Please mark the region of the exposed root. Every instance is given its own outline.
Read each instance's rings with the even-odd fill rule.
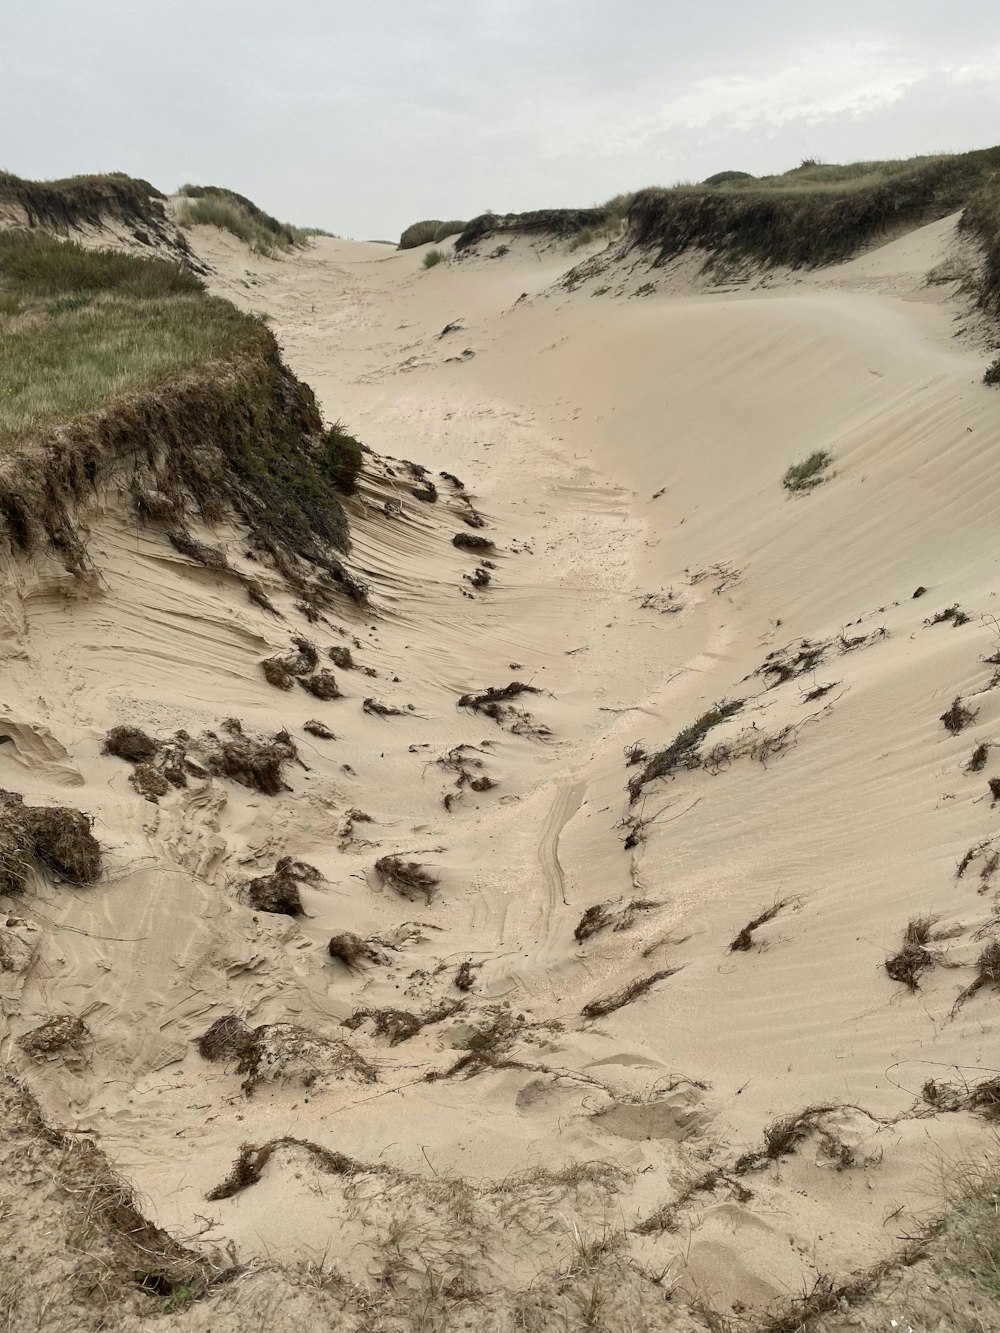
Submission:
[[[742,1154],[733,1166],[737,1175],[756,1169],[792,1152],[803,1141],[822,1124],[823,1116],[842,1108],[836,1103],[811,1105],[802,1111],[777,1118],[764,1130],[764,1143],[762,1148]]]
[[[221,548],[207,545],[196,540],[186,527],[180,526],[169,529],[166,536],[177,551],[205,567],[219,570],[228,568],[228,558]]]
[[[363,702],[363,711],[369,714],[382,717],[395,716],[406,716],[405,711],[397,708],[393,705],[389,705],[380,700],[373,698],[366,698]]]
[[[458,1012],[464,1007],[464,1002],[460,1000],[442,1002],[420,1015],[394,1008],[363,1007],[355,1010],[349,1019],[344,1020],[344,1026],[353,1031],[371,1021],[374,1036],[388,1038],[390,1046],[395,1046],[415,1036],[422,1028],[439,1023]]]

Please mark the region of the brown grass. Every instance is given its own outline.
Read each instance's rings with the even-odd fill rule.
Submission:
[[[952,1008],[952,1016],[956,1013],[966,1001],[983,989],[988,986],[1000,991],[1000,940],[991,940],[983,949],[977,961],[977,973],[972,982],[961,991]]]
[[[418,894],[423,895],[426,902],[430,902],[439,879],[415,861],[405,861],[398,856],[388,855],[378,859],[375,864],[375,869],[381,880],[401,895],[411,899]]]
[[[647,977],[636,979],[613,993],[590,1001],[580,1010],[583,1016],[589,1018],[603,1017],[625,1006],[646,992],[659,981],[674,975],[680,968],[673,967],[659,970]]]
[[[902,948],[894,955],[886,959],[884,966],[889,976],[894,980],[904,984],[913,992],[919,989],[918,978],[921,972],[933,966],[934,960],[933,954],[926,948],[936,919],[930,916],[914,918],[909,922],[903,935]]]
[[[978,709],[974,710],[969,708],[962,700],[960,696],[956,696],[949,708],[939,719],[947,730],[952,734],[957,734],[969,726],[978,714]]]
[[[835,1103],[810,1105],[801,1111],[777,1118],[765,1128],[763,1146],[759,1149],[742,1154],[735,1163],[733,1169],[739,1174],[762,1166],[794,1151],[798,1145],[820,1126],[825,1115],[841,1108]]]
[[[795,900],[791,898],[785,898],[777,901],[745,925],[729,944],[728,948],[729,952],[740,951],[749,951],[753,945],[753,934],[756,929],[772,920],[786,907]]]
[[[134,764],[145,763],[154,758],[161,748],[160,742],[148,735],[138,727],[121,725],[109,729],[102,746],[102,752],[122,759]]]

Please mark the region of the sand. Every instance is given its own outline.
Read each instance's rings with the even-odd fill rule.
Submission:
[[[983,352],[956,335],[963,307],[954,288],[924,282],[955,242],[950,218],[830,271],[712,288],[688,266],[651,272],[612,265],[566,287],[561,278],[582,254],[527,241],[424,271],[422,252],[320,238],[303,254],[267,261],[210,228],[191,233],[214,290],[270,318],[290,365],[376,454],[351,512],[354,569],[371,585],[371,603],[309,626],[277,579],[263,578],[285,621],[249,604],[235,577],[196,566],[128,518],[115,493],[102,494],[87,517],[102,588],[83,597],[52,560],[7,562],[0,784],[34,802],[72,804],[93,813],[108,872],[100,885],[74,889],[38,875],[10,910],[34,960],[0,979],[11,1039],[62,1013],[85,1019],[93,1045],[74,1067],[3,1048],[59,1126],[92,1135],[140,1190],[158,1224],[236,1262],[329,1263],[353,1282],[410,1283],[427,1270],[508,1296],[543,1286],[604,1238],[659,1279],[646,1288],[709,1300],[724,1312],[761,1309],[897,1251],[940,1205],[956,1162],[984,1160],[994,1137],[971,1113],[932,1114],[920,1091],[928,1079],[973,1083],[996,1073],[997,998],[987,987],[952,1012],[995,918],[988,846],[957,879],[959,858],[997,832],[985,770],[964,771],[974,745],[996,740],[1000,699],[987,658],[999,649],[995,502],[1000,466],[1000,398],[980,384]],[[222,779],[196,780],[152,805],[132,789],[129,765],[100,751],[111,725],[199,734],[233,716],[258,734],[287,728],[301,754],[274,798]],[[251,1027],[292,1023],[321,1040],[289,1057],[284,1028],[249,1094],[234,1061],[207,1062],[196,1044],[212,1021],[235,1012]],[[355,670],[332,669],[344,697],[327,702],[267,685],[259,665],[295,634],[352,650]],[[723,699],[744,701],[702,744],[712,761],[645,784],[630,802],[628,747],[656,751]],[[381,1170],[342,1179],[294,1142],[277,1148],[252,1189],[208,1202],[242,1145],[285,1137],[314,1143]],[[241,887],[287,855],[315,866],[296,919],[252,910]],[[934,917],[934,961],[912,993],[885,972],[908,921]],[[825,1106],[789,1155],[735,1169],[777,1117]],[[494,547],[488,587],[472,584],[479,556],[453,546],[472,505]],[[370,1018],[342,1026],[359,1008],[403,1010],[435,1020],[393,1045]],[[384,855],[419,862],[438,882],[405,898],[374,867]],[[496,718],[458,706],[460,696],[519,681],[535,687]],[[831,453],[827,481],[791,497],[781,476],[817,449]],[[600,1300],[671,1327],[630,1280]],[[330,936],[346,931],[371,941],[368,958],[349,968],[326,952]],[[724,1175],[681,1205],[669,1227],[640,1226],[713,1167]],[[588,1019],[584,1006],[658,973],[664,974],[622,1008]],[[233,530],[196,533],[227,548],[234,566],[260,576]],[[823,648],[801,674],[761,673],[768,660],[794,662],[805,641]],[[583,913],[601,903],[619,926],[576,940]],[[938,720],[957,694],[976,712],[957,736]],[[440,497],[415,499],[416,478],[399,459],[428,467]],[[740,929],[778,902],[745,951],[728,948]],[[555,1306],[537,1327],[577,1327]],[[925,622],[957,603],[969,622]],[[383,718],[363,708],[371,697],[401,710]],[[303,730],[313,718],[336,733],[326,741]]]

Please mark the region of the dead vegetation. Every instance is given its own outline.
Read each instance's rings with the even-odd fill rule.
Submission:
[[[885,970],[892,979],[906,985],[911,992],[919,989],[918,978],[921,973],[934,965],[934,955],[925,947],[931,938],[936,918],[928,916],[911,919],[904,931],[901,950],[884,961]]]
[[[340,961],[352,970],[362,963],[386,964],[389,960],[384,947],[377,936],[364,939],[352,932],[342,932],[331,937],[328,946],[328,952],[331,957]]]
[[[595,999],[587,1003],[580,1011],[585,1018],[596,1018],[605,1016],[625,1006],[649,990],[658,982],[675,974],[680,968],[672,967],[659,970],[646,977],[636,979],[613,993]]]
[[[223,1265],[194,1253],[143,1216],[135,1193],[89,1136],[63,1132],[47,1124],[31,1091],[8,1076],[0,1080],[0,1113],[4,1126],[4,1171],[5,1203],[0,1220],[5,1261],[0,1296],[4,1327],[13,1330],[57,1329],[64,1333],[117,1326],[123,1314],[132,1322],[136,1315],[158,1314],[177,1293],[186,1301],[199,1299],[223,1272]],[[19,1226],[31,1229],[16,1235]]]
[[[234,1014],[215,1021],[199,1041],[199,1050],[207,1060],[218,1061],[237,1060],[236,1072],[244,1076],[241,1088],[248,1098],[262,1082],[294,1084],[308,1089],[331,1080],[370,1083],[376,1079],[375,1068],[345,1041],[325,1037],[291,1022],[281,1022],[249,1028]]]
[[[353,1032],[364,1024],[370,1024],[374,1037],[387,1038],[390,1046],[395,1046],[410,1039],[426,1027],[442,1022],[463,1009],[464,1000],[443,1001],[420,1014],[394,1008],[361,1007],[355,1010],[349,1019],[344,1020],[344,1026]]]
[[[738,1174],[757,1169],[792,1152],[811,1134],[821,1127],[825,1116],[842,1108],[837,1103],[823,1103],[809,1106],[798,1112],[779,1117],[765,1128],[762,1147],[743,1154],[736,1160],[733,1170]]]
[[[785,908],[799,900],[793,897],[787,897],[776,901],[770,906],[746,924],[738,933],[730,943],[728,947],[728,952],[749,951],[754,945],[753,933],[760,927],[771,921]]]
[[[271,874],[251,879],[240,891],[248,905],[255,910],[294,917],[304,913],[300,887],[303,883],[315,885],[323,881],[322,873],[313,866],[286,856],[281,858]]]
[[[152,749],[152,757],[136,765],[133,783],[144,796],[165,795],[164,780],[175,788],[187,787],[189,777],[205,779],[212,775],[226,778],[268,795],[276,795],[288,788],[284,780],[284,765],[299,760],[298,751],[288,732],[283,730],[268,739],[244,732],[239,719],[229,718],[220,723],[220,733],[209,731],[194,739],[186,731],[179,731],[167,740],[153,739],[134,728],[114,728],[104,744],[109,753],[127,752],[123,757]]]
[[[373,697],[363,699],[363,711],[368,714],[381,717],[398,716],[405,716],[407,712]]]
[[[261,668],[268,683],[282,690],[291,690],[296,682],[315,697],[325,701],[342,697],[334,676],[328,669],[320,668],[318,648],[303,635],[292,635],[292,649],[285,653],[273,656],[261,662]]]
[[[324,723],[314,719],[306,721],[303,725],[303,730],[308,733],[318,738],[328,740],[336,740],[335,733]]]
[[[483,760],[479,756],[484,753],[483,748],[466,743],[461,743],[437,758],[434,762],[437,766],[454,775],[454,789],[444,793],[443,804],[450,813],[456,801],[460,799],[466,789],[479,793],[483,793],[494,788],[497,784],[485,771]]]
[[[959,733],[972,723],[978,714],[978,709],[974,710],[969,708],[963,701],[961,696],[956,696],[948,709],[941,715],[940,720],[948,732],[954,735]]]
[[[182,525],[167,530],[166,537],[178,552],[186,556],[194,562],[211,569],[222,570],[229,568],[228,558],[221,548],[203,543],[194,538],[188,529]]]
[[[90,1032],[84,1020],[74,1015],[63,1015],[54,1017],[19,1037],[16,1044],[33,1059],[45,1059],[52,1055],[68,1051],[79,1053],[90,1043]]]
[[[475,981],[475,972],[483,965],[474,963],[467,958],[460,965],[455,974],[454,981],[456,988],[464,992],[472,991]]]
[[[491,551],[495,549],[495,544],[492,540],[472,532],[459,532],[452,537],[452,544],[458,548],[476,551]],[[477,526],[481,526],[481,522]]]
[[[1000,940],[990,940],[982,950],[977,961],[977,972],[973,981],[962,990],[956,999],[952,1008],[952,1017],[971,998],[981,990],[987,987],[1000,991]]]
[[[943,623],[950,623],[955,627],[969,623],[971,618],[957,603],[936,613],[923,621],[924,625],[931,626]]]
[[[633,1228],[636,1234],[645,1236],[677,1232],[680,1228],[682,1212],[698,1195],[704,1193],[713,1194],[722,1187],[728,1188],[730,1198],[739,1203],[750,1202],[754,1193],[734,1176],[717,1167],[713,1167],[689,1182],[674,1199],[663,1205]]]
[[[574,930],[574,938],[581,943],[599,933],[608,930],[619,932],[629,929],[640,915],[661,906],[657,901],[641,899],[632,899],[627,901],[611,902],[595,904],[586,910]]]
[[[221,1017],[213,1022],[199,1040],[198,1049],[203,1058],[211,1062],[217,1062],[237,1058],[250,1040],[251,1031],[243,1020],[233,1013]]]
[[[982,742],[975,747],[965,767],[965,772],[970,773],[976,773],[982,771],[988,761],[990,746],[988,742]]]
[[[642,771],[628,782],[628,788],[631,804],[637,801],[645,785],[659,778],[672,777],[678,770],[698,767],[701,762],[700,747],[710,731],[740,711],[744,703],[743,699],[721,701],[705,712],[693,723],[680,731],[668,746],[649,756],[640,750],[628,759],[629,764],[645,760]]]
[[[91,818],[79,810],[68,807],[40,807],[26,805],[19,793],[0,790],[0,892],[17,896],[23,891],[33,861],[40,862],[63,882],[79,885],[93,884],[101,875],[102,857],[100,845],[93,836]]]
[[[460,696],[457,702],[458,707],[491,718],[499,726],[508,728],[515,734],[529,736],[536,739],[546,739],[551,733],[545,725],[537,723],[529,712],[514,705],[513,701],[525,695],[540,695],[545,692],[538,687],[515,680],[503,687],[489,687],[483,691],[466,693]]]
[[[439,879],[416,861],[407,861],[396,855],[387,855],[378,859],[375,864],[375,869],[381,881],[401,895],[411,900],[418,895],[422,895],[426,903],[430,903]]]
[[[122,759],[134,764],[144,763],[155,758],[160,748],[160,743],[137,727],[121,725],[111,728],[107,734],[102,746],[102,752]]]
[[[937,1111],[946,1112],[969,1111],[975,1112],[992,1121],[1000,1120],[1000,1076],[993,1077],[973,1083],[964,1080],[949,1083],[943,1080],[927,1079],[921,1090],[922,1099]]]

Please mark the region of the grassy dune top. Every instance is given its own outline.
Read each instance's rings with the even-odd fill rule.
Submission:
[[[0,231],[0,440],[9,444],[92,408],[114,395],[150,386],[207,361],[231,356],[246,344],[251,321],[228,303],[207,297],[200,279],[177,263],[85,248],[41,232]]]
[[[305,245],[310,235],[319,234],[319,229],[302,229],[280,221],[267,213],[243,195],[223,187],[186,184],[179,190],[185,200],[178,214],[178,221],[183,227],[195,224],[213,225],[236,236],[256,252],[269,256]]]

